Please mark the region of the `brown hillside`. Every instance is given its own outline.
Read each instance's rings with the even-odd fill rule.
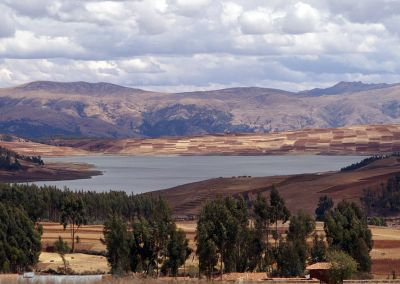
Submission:
[[[274,184],[285,200],[289,208],[293,212],[303,210],[313,215],[320,196],[327,195],[333,198],[336,203],[344,199],[358,202],[363,190],[368,187],[375,188],[382,183],[385,183],[390,176],[400,173],[400,158],[396,157],[392,157],[384,160],[378,161],[358,170],[347,172],[332,172],[296,175],[284,176],[262,177],[243,177],[221,178],[207,180],[183,185],[172,188],[148,193],[154,196],[161,196],[167,200],[173,208],[175,215],[184,217],[198,214],[202,206],[207,200],[217,198],[218,196],[241,195],[252,200],[259,193],[264,194],[268,194]]]

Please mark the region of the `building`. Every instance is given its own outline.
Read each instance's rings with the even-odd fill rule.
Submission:
[[[330,270],[332,266],[331,263],[327,262],[320,262],[313,264],[306,267],[306,269],[310,272],[310,276],[312,279],[316,279],[320,280],[321,283],[330,283],[329,270]]]

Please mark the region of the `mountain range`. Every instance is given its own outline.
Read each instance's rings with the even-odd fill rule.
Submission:
[[[231,88],[219,90],[176,93],[153,92],[106,83],[71,82],[67,83],[44,81],[37,81],[14,87],[0,89],[0,133],[11,134],[27,138],[45,138],[57,136],[66,137],[94,137],[111,138],[179,136],[234,132],[247,133],[267,133],[308,128],[331,128],[354,125],[371,124],[393,124],[400,123],[400,84],[365,84],[361,82],[341,82],[331,87],[323,89],[319,88],[300,92],[292,92],[276,89],[252,87]]]

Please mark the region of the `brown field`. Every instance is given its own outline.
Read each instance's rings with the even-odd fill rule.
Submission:
[[[262,155],[311,154],[322,154],[347,155],[351,154],[368,155],[379,153],[390,153],[400,151],[400,125],[363,125],[329,129],[307,129],[285,132],[262,134],[227,134],[186,137],[174,137],[147,139],[123,139],[117,140],[107,139],[59,140],[47,141],[53,145],[74,148],[95,153],[129,155],[147,155],[151,156],[164,155]]]
[[[373,235],[374,245],[371,255],[373,261],[372,272],[376,278],[385,278],[394,271],[400,276],[400,229],[396,228],[370,226]],[[57,253],[44,252],[50,249],[56,239],[61,235],[68,243],[70,240],[69,231],[64,231],[61,225],[54,223],[42,223],[44,228],[44,233],[42,237],[43,252],[40,257],[39,269],[44,270],[51,268],[55,269],[63,264]],[[109,271],[105,257],[77,253],[67,255],[67,259],[72,269],[77,273],[85,273],[89,272],[96,273]],[[82,227],[77,234],[81,238],[81,242],[75,246],[77,251],[90,250],[100,252],[105,250],[105,246],[101,242],[103,225],[88,225]],[[195,241],[194,241],[196,226],[196,221],[178,221],[177,226],[185,231],[189,240],[189,245],[195,250]],[[186,264],[186,268],[193,266],[197,267],[198,262],[194,253],[188,260]],[[317,231],[323,234],[323,223],[317,222]],[[279,223],[280,231],[283,232],[287,229],[288,223],[283,225]]]
[[[101,242],[100,240],[103,236],[103,225],[86,225],[79,229],[78,234],[80,242],[75,244],[76,251],[96,251],[100,252],[105,250],[105,246]],[[44,233],[42,237],[42,247],[44,251],[51,251],[53,243],[61,236],[65,241],[70,242],[71,237],[68,229],[64,230],[62,225],[56,223],[44,222],[43,224],[42,222]]]
[[[222,134],[182,137],[173,137],[146,139],[135,138],[127,139],[92,139],[54,140],[47,141],[48,144],[38,143],[17,138],[9,142],[0,140],[0,145],[26,155],[40,155],[45,157],[60,156],[106,154],[116,155],[147,155],[151,156],[164,155],[279,155],[296,154],[365,155],[370,155],[378,153],[390,153],[400,151],[400,125],[362,125],[339,128],[321,129],[307,129],[275,133],[261,134]]]

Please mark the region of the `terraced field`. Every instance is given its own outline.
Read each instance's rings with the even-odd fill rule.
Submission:
[[[104,140],[99,139],[77,140],[57,140],[49,141],[52,145],[66,147],[66,149],[78,149],[93,153],[131,155],[148,155],[152,156],[163,155],[259,155],[313,154],[319,154],[344,155],[348,154],[369,155],[379,153],[390,153],[400,151],[400,125],[366,125],[329,129],[309,129],[287,132],[264,134],[231,134],[211,135],[188,137],[172,138]]]

